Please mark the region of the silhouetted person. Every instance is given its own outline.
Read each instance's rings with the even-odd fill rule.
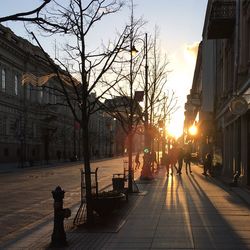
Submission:
[[[153,173],[155,169],[154,165],[155,163],[157,167],[158,165],[156,152],[153,150],[151,153],[151,159],[152,163],[151,161],[152,167],[152,168]]]
[[[165,156],[163,160],[164,164],[166,168],[167,174],[167,176],[169,176],[169,172],[170,162],[169,154],[165,153]]]
[[[136,165],[135,164],[135,169],[138,169],[140,167],[140,163],[139,159],[140,155],[139,152],[138,152],[135,157],[135,161]]]
[[[176,146],[174,144],[171,149],[169,151],[169,156],[171,171],[171,175],[173,175],[174,170],[173,170],[174,168],[177,169],[176,166],[176,165],[178,158],[178,151]]]
[[[178,151],[178,169],[177,173],[182,174],[182,171],[181,173],[182,169],[184,156],[184,151],[182,147],[180,147]]]
[[[189,170],[189,173],[192,173],[191,168],[191,153],[188,149],[185,153],[184,159],[186,168],[186,172],[187,174]]]
[[[209,172],[211,171],[212,163],[212,155],[209,153],[208,153],[205,158],[204,167],[204,172],[201,174],[206,175],[207,175],[208,170]]]

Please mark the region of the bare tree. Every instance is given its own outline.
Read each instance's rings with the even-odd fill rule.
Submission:
[[[44,0],[42,4],[36,8],[32,10],[24,12],[16,13],[8,16],[2,17],[0,17],[0,24],[1,22],[10,21],[29,21],[45,23],[46,21],[44,18],[40,17],[40,14],[41,12],[46,6],[48,4],[52,1],[50,0]]]
[[[110,116],[115,117],[121,126],[127,137],[128,163],[128,186],[129,192],[133,192],[133,172],[132,174],[133,162],[132,157],[134,145],[133,144],[134,136],[138,131],[137,126],[142,122],[143,116],[142,108],[139,104],[140,100],[137,99],[136,95],[136,91],[140,87],[137,79],[139,76],[140,70],[144,57],[143,51],[135,55],[136,52],[135,45],[136,40],[141,39],[141,29],[145,22],[142,18],[135,19],[134,14],[134,5],[132,0],[130,8],[131,10],[130,24],[128,25],[129,29],[129,39],[125,46],[120,57],[116,61],[112,68],[115,75],[120,76],[120,78],[115,87],[115,90],[113,87],[109,93],[112,98],[104,103],[105,110]]]
[[[114,42],[110,42],[105,46],[100,46],[95,49],[90,49],[88,37],[94,28],[104,17],[118,12],[123,7],[123,2],[116,0],[91,0],[87,1],[77,0],[71,0],[64,5],[56,1],[52,1],[54,7],[43,11],[43,12],[38,11],[39,19],[31,20],[27,19],[27,21],[32,21],[32,23],[38,25],[42,32],[51,36],[58,35],[63,35],[65,39],[70,39],[70,42],[65,45],[62,58],[56,58],[58,65],[55,64],[47,54],[37,38],[36,34],[31,33],[42,51],[47,62],[51,66],[52,73],[56,75],[59,85],[55,86],[44,85],[45,88],[54,88],[58,94],[64,97],[64,101],[70,109],[75,119],[80,125],[82,129],[82,133],[84,164],[86,187],[87,215],[87,222],[92,224],[93,216],[91,186],[91,174],[89,144],[89,122],[90,116],[100,108],[100,100],[122,77],[118,75],[111,78],[111,67],[117,58],[119,53],[123,50],[124,45],[130,34],[126,26]],[[109,85],[105,86],[103,84],[105,76],[109,79]],[[92,92],[96,93],[96,98],[90,98]],[[20,20],[19,18],[14,20]]]
[[[171,72],[169,69],[169,62],[166,55],[162,53],[159,43],[159,32],[156,26],[155,31],[152,43],[151,43],[149,51],[149,68],[148,95],[149,105],[148,109],[149,115],[149,127],[152,128],[158,124],[159,120],[163,117],[166,119],[165,115],[171,114],[176,111],[177,107],[177,98],[174,92],[169,90],[167,84],[168,77]],[[153,137],[151,140],[151,146],[153,145],[152,142]],[[153,136],[152,132],[150,136]]]

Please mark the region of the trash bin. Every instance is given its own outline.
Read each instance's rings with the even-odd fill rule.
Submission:
[[[114,190],[119,191],[123,191],[124,189],[124,178],[118,177],[114,178],[112,178],[113,191]]]

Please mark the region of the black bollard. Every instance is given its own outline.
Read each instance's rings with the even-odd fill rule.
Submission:
[[[64,218],[68,218],[71,214],[71,210],[67,208],[63,210],[63,203],[64,195],[65,191],[60,188],[62,187],[58,186],[55,190],[52,191],[52,193],[54,201],[54,225],[53,232],[51,237],[52,241],[51,242],[51,246],[56,247],[60,247],[65,246],[67,245],[66,234],[64,228]]]

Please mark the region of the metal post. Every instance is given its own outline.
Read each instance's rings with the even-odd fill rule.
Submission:
[[[130,108],[129,121],[128,119],[129,125],[128,144],[128,190],[130,193],[133,192],[132,179],[132,162],[133,144],[133,136],[132,132],[133,126],[133,103],[134,105],[133,98],[133,56],[132,52],[133,42],[133,30],[131,30],[130,45]],[[131,19],[131,24],[133,24],[133,14],[132,12]],[[132,9],[133,11],[133,6]]]
[[[164,93],[164,112],[163,127],[163,132],[162,147],[162,159],[165,159],[166,154],[165,149],[166,151],[166,97]]]
[[[144,127],[145,131],[144,136],[144,160],[140,178],[143,179],[149,179],[149,180],[154,178],[151,171],[151,168],[150,163],[151,165],[150,157],[151,145],[149,136],[148,125],[149,125],[148,118],[148,51],[147,46],[148,48],[147,42],[148,44],[147,37],[147,33],[145,33],[145,42],[144,46],[145,54],[145,120]]]
[[[148,126],[148,60],[147,39],[147,32],[145,35],[145,45],[144,43],[145,49],[145,146],[146,148],[150,147],[149,139]]]

